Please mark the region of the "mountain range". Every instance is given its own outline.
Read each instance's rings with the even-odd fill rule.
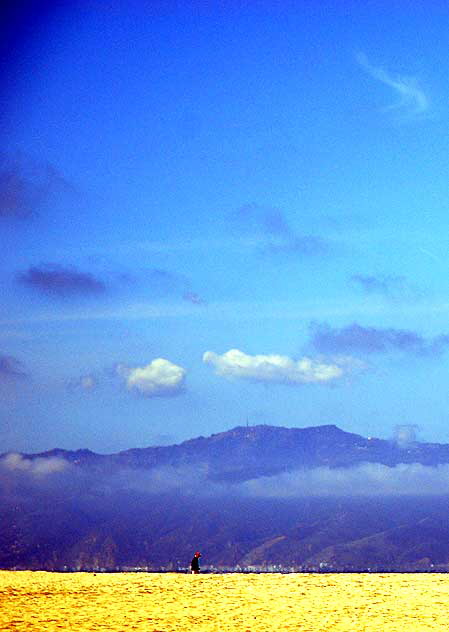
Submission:
[[[0,568],[63,570],[184,569],[196,549],[202,550],[203,570],[398,570],[449,570],[449,445],[365,438],[329,425],[305,428],[262,426],[239,427],[207,437],[194,438],[178,445],[130,449],[110,456],[85,450],[72,451],[56,449],[36,454],[5,454],[0,457]]]
[[[177,445],[131,449],[110,455],[104,455],[85,450],[72,451],[56,449],[36,454],[23,454],[24,458],[31,459],[59,457],[79,467],[87,467],[105,470],[113,470],[117,468],[150,469],[165,466],[175,467],[200,464],[208,468],[208,477],[219,480],[241,481],[301,468],[333,467],[352,467],[361,463],[378,463],[391,467],[403,463],[418,463],[429,466],[449,463],[449,444],[423,443],[413,441],[401,443],[397,441],[363,437],[353,433],[346,432],[334,425],[330,425],[302,428],[290,428],[259,425],[247,427],[237,427],[229,431],[189,440]]]

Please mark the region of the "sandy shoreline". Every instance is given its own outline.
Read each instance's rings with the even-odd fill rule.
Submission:
[[[200,575],[137,573],[97,574],[89,573],[64,574],[34,571],[0,571],[0,630],[38,630],[42,632],[71,629],[81,631],[105,630],[121,632],[132,630],[151,632],[176,632],[192,629],[207,632],[227,630],[261,632],[276,630],[315,631],[333,630],[344,631],[447,630],[447,607],[449,603],[449,575],[427,574],[253,574]]]

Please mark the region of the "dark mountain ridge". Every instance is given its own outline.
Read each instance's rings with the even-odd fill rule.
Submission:
[[[369,439],[331,425],[305,428],[289,428],[269,426],[238,427],[225,432],[189,440],[177,445],[132,449],[106,456],[86,450],[55,450],[0,459],[0,568],[63,570],[129,570],[133,569],[174,570],[185,567],[196,549],[202,550],[204,568],[223,570],[386,570],[409,571],[449,570],[449,493],[437,494],[414,488],[414,494],[361,496],[350,492],[354,474],[359,479],[362,464],[378,464],[389,467],[374,468],[380,476],[396,476],[396,464],[419,464],[433,467],[449,462],[449,445],[413,442],[407,445],[380,439]],[[325,486],[336,476],[350,475],[342,497],[316,494],[314,472],[325,472]],[[283,497],[282,486],[293,477],[293,484],[310,481],[308,493]],[[274,479],[279,487],[272,496],[247,494],[254,482],[270,486]],[[69,463],[70,467],[52,468],[56,459]],[[428,468],[436,478],[441,470]]]
[[[194,438],[176,445],[129,449],[115,454],[103,455],[85,449],[73,451],[60,449],[34,454],[22,454],[27,459],[58,457],[78,466],[86,466],[109,470],[121,467],[149,469],[166,466],[177,467],[202,464],[206,469],[211,480],[241,481],[298,469],[322,467],[337,468],[347,468],[363,463],[377,463],[392,467],[402,463],[417,463],[430,466],[449,463],[449,444],[442,444],[413,442],[403,445],[391,440],[368,438],[342,430],[334,425],[329,425],[301,428],[293,428],[259,425],[247,427],[239,427],[207,437]]]

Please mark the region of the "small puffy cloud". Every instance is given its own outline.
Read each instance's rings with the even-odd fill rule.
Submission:
[[[68,389],[73,390],[81,390],[87,392],[93,391],[97,388],[98,384],[98,378],[91,374],[87,374],[77,378],[71,379],[67,382]]]
[[[146,397],[168,397],[177,395],[184,392],[186,371],[185,369],[163,358],[157,358],[147,365],[142,367],[136,367],[132,368],[124,365],[119,365],[116,369],[118,374],[125,380],[127,388],[140,394]]]
[[[85,375],[80,378],[79,382],[79,386],[84,390],[89,391],[94,389],[97,385],[97,380],[91,375]]]
[[[326,324],[311,324],[311,345],[314,350],[324,353],[350,353],[354,352],[369,353],[382,353],[397,351],[422,355],[433,355],[441,353],[449,344],[449,335],[441,335],[427,340],[415,331],[392,328],[363,327],[355,322],[345,327],[335,329]]]
[[[399,447],[407,448],[408,447],[416,442],[416,434],[419,429],[419,426],[415,424],[401,424],[396,426],[394,432],[394,439]]]
[[[351,282],[366,294],[379,295],[392,300],[401,300],[414,299],[418,297],[419,293],[408,283],[406,278],[402,276],[384,275],[377,276],[357,274],[351,277]]]
[[[8,379],[21,378],[26,377],[27,373],[23,370],[22,365],[17,359],[12,356],[8,355],[4,355],[0,354],[0,380],[4,379]]]
[[[298,236],[300,235],[293,235],[288,238],[282,237],[273,237],[268,241],[263,250],[267,253],[295,253],[307,256],[323,255],[329,252],[329,245],[322,237],[311,235]]]
[[[145,272],[145,279],[149,284],[152,291],[157,294],[166,295],[179,292],[187,283],[186,279],[181,275],[176,274],[170,271],[158,268],[153,268]]]
[[[0,219],[27,219],[37,214],[42,206],[47,202],[54,193],[70,190],[70,186],[61,174],[50,164],[33,161],[22,155],[11,157],[4,155],[0,155]]]
[[[93,295],[103,293],[106,289],[105,284],[90,273],[82,272],[71,266],[65,266],[49,263],[30,267],[27,271],[17,274],[17,280],[22,284],[37,290],[48,295],[63,297],[78,295]]]
[[[249,355],[237,349],[232,349],[221,355],[210,351],[204,352],[203,361],[207,364],[213,366],[217,375],[228,378],[237,378],[266,383],[276,383],[294,385],[310,383],[323,383],[332,382],[343,377],[350,368],[350,359],[346,358],[330,363],[316,361],[308,357],[304,357],[298,360],[293,360],[287,356],[274,354],[268,355]]]
[[[190,280],[183,275],[160,268],[153,268],[145,271],[142,277],[146,285],[154,296],[159,297],[182,296],[183,300],[196,305],[204,305],[205,301],[195,292],[192,289]]]
[[[299,254],[307,256],[323,255],[329,252],[330,247],[328,242],[319,236],[313,235],[306,235],[296,232],[280,209],[261,206],[256,204],[246,204],[231,215],[231,221],[240,233],[252,234],[258,244],[259,251],[264,254]]]
[[[69,463],[60,457],[45,457],[32,459],[26,458],[22,455],[17,453],[9,453],[0,460],[0,465],[4,468],[10,471],[25,472],[35,475],[42,476],[65,470],[69,467]]]
[[[183,295],[183,299],[186,301],[191,303],[195,305],[203,305],[206,303],[205,302],[197,293],[193,292],[185,292]]]

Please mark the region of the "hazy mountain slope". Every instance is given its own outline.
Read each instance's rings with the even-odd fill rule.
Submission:
[[[250,427],[239,427],[207,437],[200,437],[186,441],[178,445],[132,449],[110,455],[100,455],[87,450],[72,451],[57,449],[37,454],[24,454],[25,458],[34,460],[53,457],[59,457],[78,467],[88,467],[105,471],[114,471],[118,468],[149,469],[168,466],[177,467],[202,466],[207,469],[209,478],[218,480],[241,481],[300,468],[329,467],[351,467],[359,463],[378,463],[391,466],[401,463],[419,463],[432,466],[443,463],[449,463],[449,444],[412,443],[407,445],[399,445],[393,441],[372,438],[368,439],[356,434],[346,432],[333,425],[304,428],[287,428],[261,425]]]
[[[432,467],[445,461],[449,446],[418,444],[403,447],[387,441],[367,439],[330,426],[316,428],[292,429],[263,426],[237,429],[204,438],[193,439],[176,446],[130,450],[114,455],[97,455],[86,450],[74,451],[55,450],[37,455],[24,455],[2,464],[0,480],[0,568],[107,568],[144,567],[173,569],[187,565],[195,549],[203,550],[203,563],[220,568],[247,567],[270,568],[274,567],[354,569],[383,568],[406,570],[448,566],[449,562],[449,500],[443,495],[389,496],[362,497],[352,494],[349,486],[343,496],[314,496],[313,479],[311,488],[283,498],[284,486],[307,480],[307,472],[326,471],[325,482],[341,471],[360,477],[360,463],[382,463],[381,477],[396,471],[384,465],[420,462]],[[286,472],[292,473],[292,480],[284,478]],[[46,467],[56,462],[57,470]]]

